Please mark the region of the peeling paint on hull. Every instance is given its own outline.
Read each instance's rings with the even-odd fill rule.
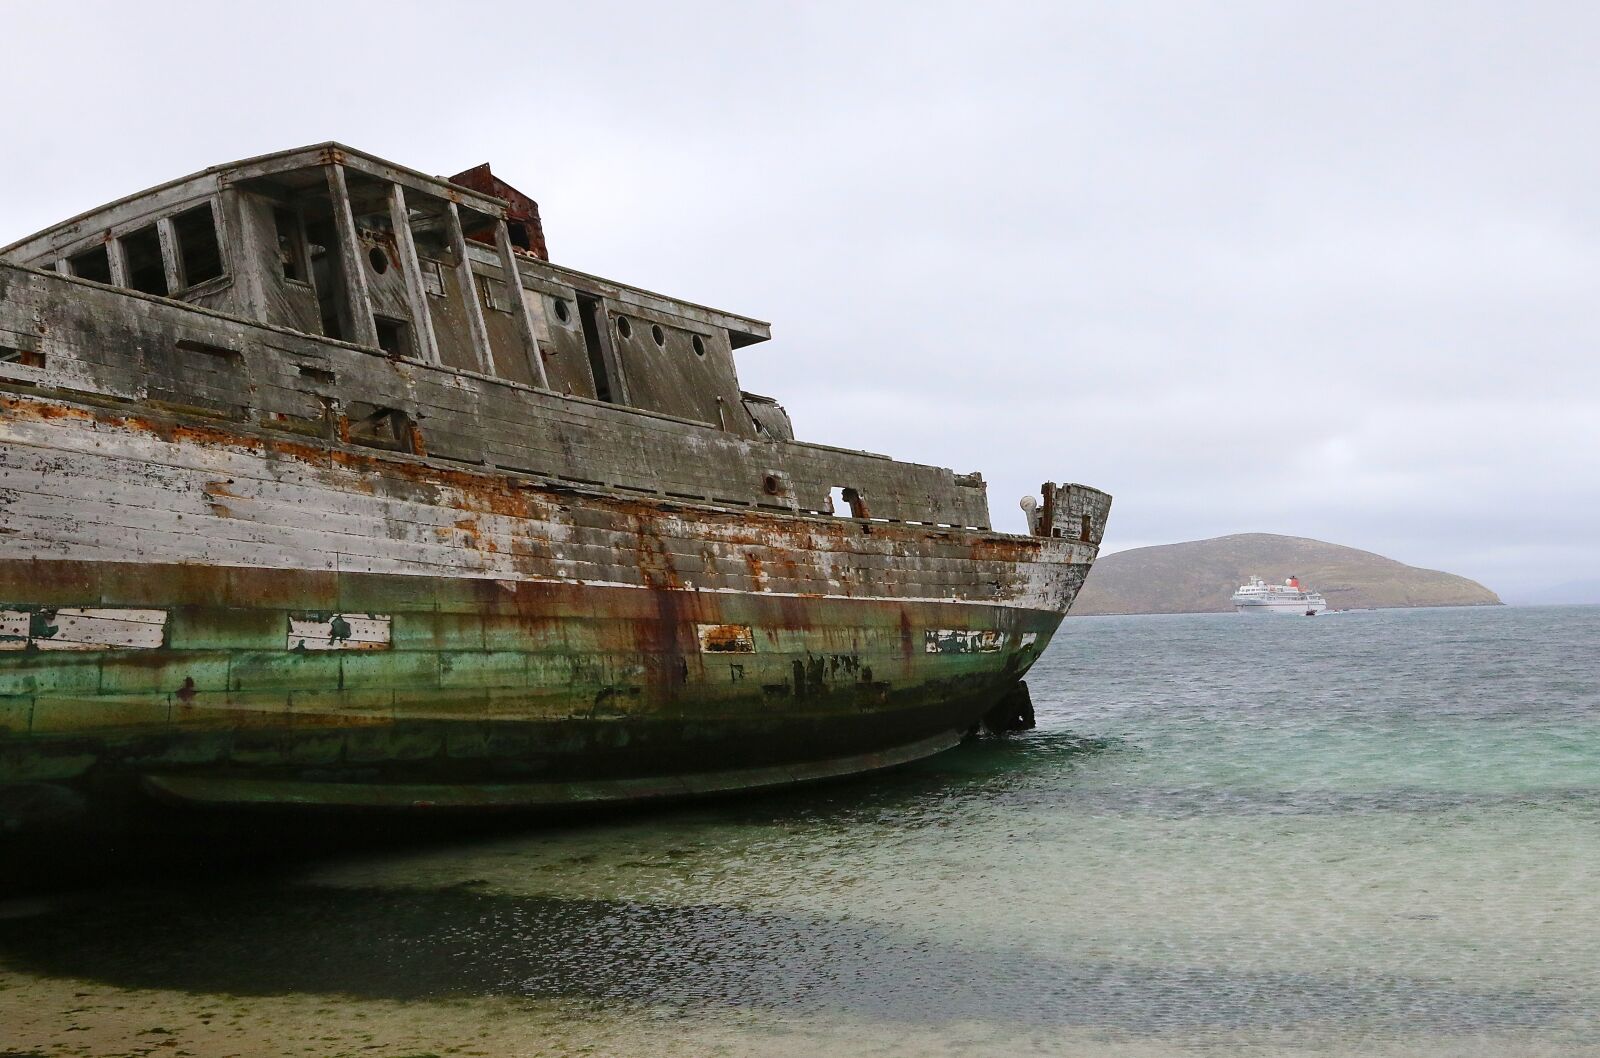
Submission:
[[[592,802],[597,781],[636,799],[742,780],[757,786],[828,774],[960,737],[1015,685],[1051,639],[1095,552],[1077,541],[768,513],[732,512],[539,485],[508,476],[290,446],[274,449],[204,433],[146,429],[115,413],[15,398],[0,405],[0,520],[13,529],[0,565],[0,611],[30,617],[20,649],[0,650],[0,784],[64,784],[106,799],[136,797],[144,777],[159,776],[170,798],[185,790],[280,789],[286,805],[323,793],[330,804],[405,804],[377,787],[433,786],[428,802],[471,805],[482,799]],[[56,650],[39,638],[44,615],[63,616],[51,634],[100,649]],[[102,518],[96,527],[38,519],[52,504]],[[481,794],[511,782],[522,794]]]
[[[832,775],[851,761],[874,768],[879,755],[957,739],[1031,666],[1061,618],[1052,612],[938,603],[842,599],[797,600],[678,589],[639,590],[585,585],[523,584],[514,592],[494,581],[356,574],[321,578],[233,568],[0,560],[0,590],[85,600],[134,592],[171,617],[167,644],[160,652],[12,653],[0,660],[0,774],[6,781],[81,784],[121,797],[144,775],[171,780],[170,797],[189,789],[225,790],[246,779],[284,790],[284,804],[299,804],[326,784],[433,785],[430,803],[477,804],[479,786],[541,781],[542,791],[522,798],[543,804],[566,789],[576,803],[682,793],[744,776],[754,786]],[[391,639],[384,650],[286,650],[285,633],[318,606],[340,614],[384,614]],[[929,654],[922,630],[960,623],[998,650]],[[402,805],[408,798],[353,790],[329,802]],[[618,794],[596,797],[594,782],[611,783]]]

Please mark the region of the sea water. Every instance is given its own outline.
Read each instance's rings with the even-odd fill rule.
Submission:
[[[1038,730],[982,740],[888,775],[779,794],[300,861],[263,873],[151,878],[33,902],[0,919],[0,1050],[29,1054],[674,1055],[1544,1055],[1600,1054],[1600,608],[1481,608],[1248,617],[1223,615],[1070,619],[1030,677]]]

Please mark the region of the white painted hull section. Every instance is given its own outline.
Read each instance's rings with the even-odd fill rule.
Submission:
[[[524,513],[508,513],[441,473],[436,480],[420,458],[359,453],[353,461],[334,460],[305,447],[293,455],[242,437],[236,444],[163,439],[149,428],[74,411],[52,418],[0,413],[0,530],[8,558],[165,563],[650,587],[639,570],[639,525],[611,515],[614,525],[594,524],[584,501],[529,488],[507,489],[505,476],[485,473],[485,489],[501,488]],[[733,516],[683,505],[655,521],[667,557],[684,568],[680,590],[933,602],[1065,611],[1097,551],[1093,545],[1058,539],[1040,540],[1040,561],[972,558],[970,539],[1017,540],[995,534],[817,518],[779,518],[766,540],[752,530],[748,509]],[[309,649],[353,649],[383,637],[381,628],[343,639],[306,627],[297,633]],[[71,408],[51,401],[30,399],[27,404]]]
[[[50,612],[46,628],[36,627],[40,615],[24,611],[0,610],[0,650],[85,651],[139,649],[152,650],[162,646],[168,614],[161,609],[98,608],[60,608]]]

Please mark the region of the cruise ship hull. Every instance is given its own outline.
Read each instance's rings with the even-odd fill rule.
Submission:
[[[1303,599],[1271,599],[1233,600],[1238,613],[1297,615],[1301,616],[1320,614],[1326,609],[1326,603],[1321,600]]]

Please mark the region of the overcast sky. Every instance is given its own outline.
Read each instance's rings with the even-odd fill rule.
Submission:
[[[985,473],[996,524],[1020,531],[1017,499],[1044,480],[1089,482],[1116,495],[1108,544],[1115,549],[1253,530],[1311,536],[1465,574],[1513,598],[1561,581],[1600,580],[1600,205],[1600,6],[1577,3],[697,5],[312,3],[152,5],[2,1],[11,102],[0,117],[9,163],[0,168],[0,243],[148,185],[231,159],[333,138],[428,172],[449,174],[483,161],[539,201],[555,261],[774,322],[774,341],[739,353],[744,388],[780,398],[804,438]]]

